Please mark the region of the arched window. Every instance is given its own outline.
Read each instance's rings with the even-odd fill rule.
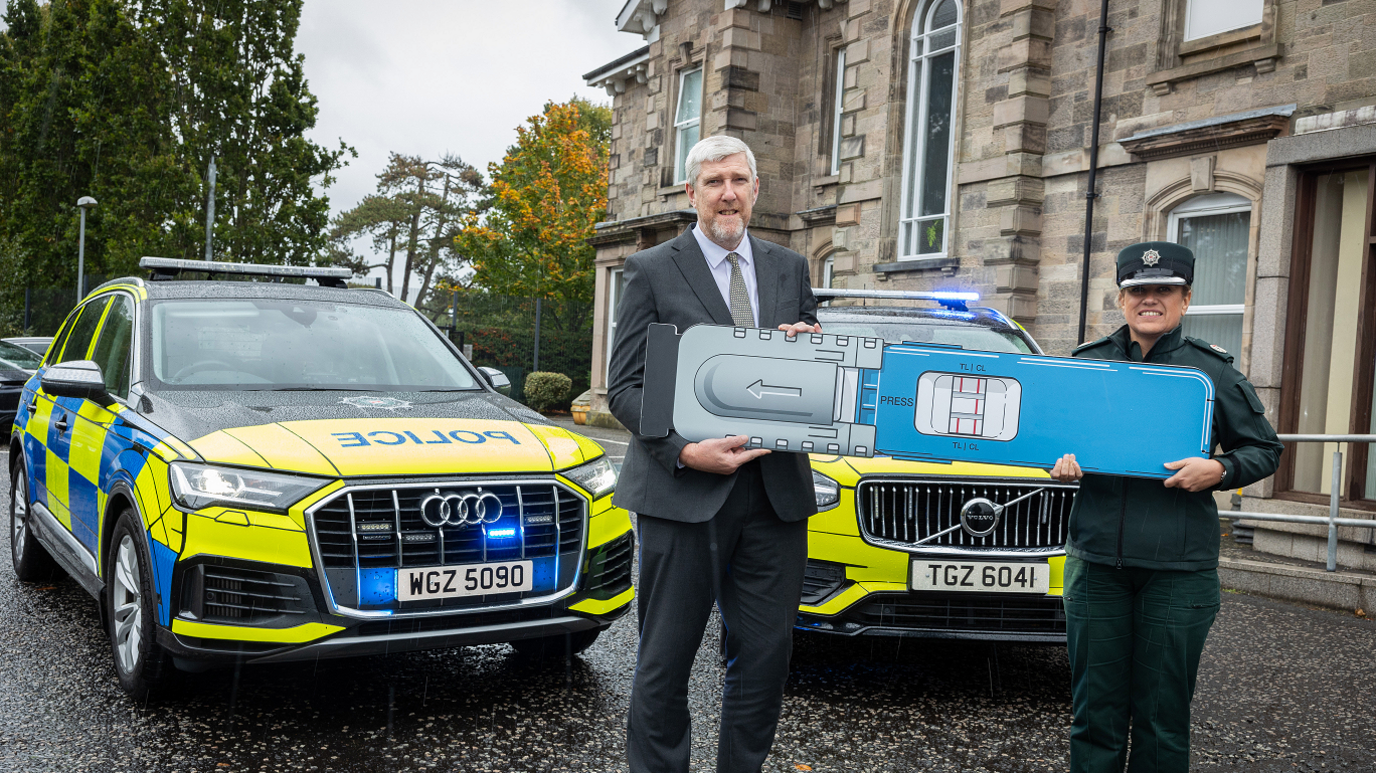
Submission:
[[[1183,323],[1184,333],[1221,346],[1240,359],[1242,338],[1250,228],[1251,201],[1232,192],[1195,197],[1177,207],[1170,213],[1169,224],[1170,239],[1190,249],[1196,260],[1191,302]]]
[[[914,18],[909,58],[907,109],[904,150],[899,259],[942,257],[947,254],[950,186],[952,168],[956,86],[958,79],[960,32],[960,3],[955,0],[930,0],[919,5]]]

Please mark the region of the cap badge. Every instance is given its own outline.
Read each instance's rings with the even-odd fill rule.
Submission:
[[[1142,255],[1141,259],[1145,267],[1153,267],[1157,265],[1161,256],[1155,249],[1149,249]]]

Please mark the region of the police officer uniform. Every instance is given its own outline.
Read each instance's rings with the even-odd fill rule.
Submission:
[[[1165,487],[1160,480],[1089,474],[1082,478],[1070,518],[1064,591],[1074,710],[1071,734],[1071,771],[1123,771],[1130,724],[1132,771],[1188,771],[1189,713],[1202,648],[1221,602],[1217,571],[1220,535],[1217,508],[1210,489],[1197,492]],[[1212,456],[1225,470],[1214,490],[1237,489],[1275,472],[1283,447],[1264,415],[1264,408],[1248,380],[1232,366],[1233,357],[1220,347],[1183,334],[1180,326],[1160,337],[1144,356],[1126,324],[1111,335],[1078,347],[1072,357],[1191,366],[1207,374],[1215,386]],[[1118,254],[1118,285],[1192,284],[1194,257],[1188,249],[1170,242],[1146,242],[1127,247]],[[1124,442],[1132,442],[1132,431],[1152,432],[1151,426],[1124,427]]]

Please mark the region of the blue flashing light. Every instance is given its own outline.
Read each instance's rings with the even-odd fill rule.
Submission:
[[[930,297],[935,300],[942,306],[950,310],[964,312],[968,310],[968,304],[980,301],[979,293],[969,292],[944,291],[931,292]]]
[[[397,570],[393,568],[364,568],[359,571],[358,578],[360,594],[360,603],[365,606],[387,604],[396,600],[397,596],[396,590]]]
[[[501,529],[488,530],[487,535],[490,538],[507,538],[514,537],[516,532],[514,528],[505,528]]]

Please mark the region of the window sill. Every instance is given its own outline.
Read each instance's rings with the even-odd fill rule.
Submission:
[[[1228,54],[1198,60],[1172,68],[1155,72],[1147,77],[1147,84],[1157,96],[1164,96],[1170,93],[1176,83],[1223,71],[1255,64],[1258,73],[1273,72],[1280,55],[1278,43],[1258,45]]]
[[[961,264],[959,258],[947,256],[935,256],[904,260],[889,263],[877,264],[872,265],[872,271],[877,274],[890,274],[919,271],[955,269]]]

